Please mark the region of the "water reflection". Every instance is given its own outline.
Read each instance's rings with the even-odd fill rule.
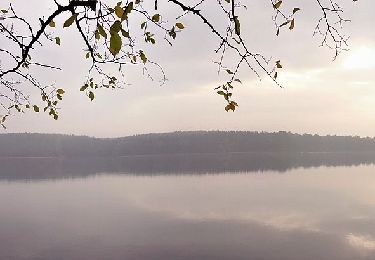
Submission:
[[[180,175],[146,176],[119,175],[109,174],[83,178],[26,182],[0,182],[0,259],[128,259],[133,260],[160,259],[243,259],[292,260],[311,259],[334,260],[375,259],[375,184],[374,165],[351,167],[323,167],[306,169],[298,168],[282,174],[271,172],[260,174]]]
[[[95,175],[99,173],[120,173],[140,175],[195,174],[217,173],[230,172],[255,172],[274,171],[283,172],[301,167],[306,168],[324,166],[348,166],[369,165],[375,162],[375,153],[232,153],[222,154],[218,154],[187,154],[138,156],[124,157],[76,158],[0,158],[0,180],[29,180],[52,179],[82,177],[86,176]]]

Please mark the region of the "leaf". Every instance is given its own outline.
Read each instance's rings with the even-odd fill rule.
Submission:
[[[273,5],[274,9],[279,9],[280,5],[281,7],[282,1],[281,0],[277,2]]]
[[[122,29],[122,25],[120,21],[116,21],[111,25],[110,29],[110,33],[112,34],[116,34]]]
[[[91,101],[93,101],[95,96],[93,92],[91,90],[89,93],[89,97]]]
[[[124,12],[126,15],[130,13],[133,9],[133,2],[130,2],[125,9]]]
[[[49,24],[50,27],[55,27],[56,25],[54,21],[52,20]]]
[[[147,62],[147,58],[143,51],[141,51],[143,50],[139,51],[140,57],[143,63],[145,64]]]
[[[294,8],[293,10],[293,14],[294,14],[301,9],[299,8]]]
[[[85,56],[87,60],[90,56],[90,52],[87,52]]]
[[[106,39],[107,38],[107,34],[104,29],[100,24],[97,24],[97,30],[100,34],[100,35]]]
[[[295,19],[292,19],[292,20],[289,27],[290,30],[294,29],[295,25]]]
[[[276,61],[276,67],[278,68],[282,68],[282,64],[281,66],[280,61],[281,60]]]
[[[58,100],[62,100],[62,95],[58,94],[57,93],[57,98]],[[54,103],[55,103],[55,102],[54,101]]]
[[[60,45],[61,41],[59,37],[55,37],[55,41],[57,45]]]
[[[39,107],[37,105],[33,105],[33,108],[35,112],[39,112]]]
[[[154,14],[152,17],[152,21],[156,23],[160,21],[160,14]]]
[[[227,69],[226,68],[226,72],[229,74],[234,74],[231,70]]]
[[[115,56],[120,52],[122,46],[122,42],[121,37],[116,33],[112,33],[110,39],[110,51],[114,57]]]
[[[233,80],[237,82],[238,82],[242,84],[242,81],[241,80],[236,78],[236,79]]]
[[[275,72],[274,77],[275,81],[277,78],[278,74],[279,73]]]
[[[221,95],[225,95],[225,92],[221,90],[216,92],[218,93],[217,94]]]
[[[77,18],[78,14],[74,14],[64,22],[63,27],[66,28],[64,27],[69,27],[75,20]]]
[[[128,39],[129,35],[129,32],[125,31],[126,30],[121,29],[121,32],[123,37],[127,37]]]
[[[181,30],[185,28],[183,24],[179,22],[178,21],[175,25],[178,29],[182,29]]]
[[[5,14],[6,13],[8,13],[8,10],[2,9],[1,12]]]
[[[122,18],[123,14],[124,14],[124,10],[119,6],[117,5],[115,8],[115,13],[118,18]]]
[[[235,32],[239,37],[240,35],[240,22],[237,16],[236,15],[234,19],[235,25]]]
[[[88,85],[87,84],[83,85],[80,89],[80,91],[85,91],[88,87]]]
[[[62,95],[66,92],[62,89],[57,89],[56,92],[61,95]]]
[[[100,39],[100,34],[98,30],[95,30],[95,39],[98,40]]]

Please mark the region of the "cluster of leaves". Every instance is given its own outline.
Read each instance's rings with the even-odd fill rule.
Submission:
[[[0,34],[1,40],[10,42],[11,49],[0,47],[0,53],[5,55],[13,61],[9,68],[0,67],[0,106],[5,112],[0,118],[0,122],[2,126],[13,111],[22,112],[31,108],[36,112],[40,112],[39,105],[31,105],[30,97],[26,94],[24,85],[28,84],[39,89],[44,103],[43,111],[48,112],[54,119],[58,119],[58,105],[65,91],[55,88],[53,84],[45,84],[38,81],[30,72],[31,67],[38,66],[45,69],[60,70],[60,68],[51,65],[38,63],[35,59],[30,56],[30,50],[43,45],[44,38],[60,46],[64,44],[60,36],[54,35],[54,28],[61,26],[66,29],[75,26],[85,44],[84,55],[89,62],[88,73],[80,91],[84,92],[92,102],[95,97],[95,90],[101,88],[115,89],[124,86],[124,67],[128,65],[140,65],[145,73],[151,78],[148,68],[155,67],[162,72],[162,84],[167,79],[160,65],[152,61],[145,50],[137,40],[139,33],[147,46],[155,46],[159,39],[164,40],[171,45],[176,38],[178,33],[185,29],[185,25],[180,21],[181,17],[190,14],[199,19],[212,33],[219,40],[219,45],[215,52],[219,54],[218,71],[225,71],[229,79],[215,89],[218,95],[222,96],[226,102],[225,111],[234,111],[238,105],[233,99],[233,90],[236,84],[241,83],[238,74],[240,67],[246,67],[260,78],[263,73],[281,87],[277,80],[278,72],[282,67],[280,60],[272,61],[258,52],[251,51],[241,35],[241,23],[236,9],[246,7],[236,0],[218,0],[214,3],[222,12],[216,16],[227,21],[227,29],[218,28],[215,21],[208,19],[201,10],[203,3],[210,0],[202,0],[193,5],[177,0],[170,0],[166,3],[173,5],[184,13],[170,21],[157,11],[158,0],[155,0],[155,8],[150,8],[149,3],[145,3],[141,0],[133,0],[121,1],[114,5],[110,6],[103,0],[72,0],[66,5],[61,5],[56,0],[56,10],[49,16],[40,20],[39,27],[35,28],[23,17],[18,17],[11,3],[7,9],[2,9],[0,15]],[[347,21],[341,17],[342,10],[335,0],[327,0],[328,4],[324,5],[321,0],[311,0],[317,2],[322,11],[322,17],[318,22],[315,32],[323,37],[322,44],[334,49],[337,57],[339,52],[346,44],[346,39],[336,27]],[[288,15],[283,9],[283,0],[269,0],[272,8],[275,12],[273,19],[276,29],[276,34],[279,35],[282,28],[287,27],[292,31],[295,27],[295,16],[300,10],[299,6],[292,9]],[[229,49],[238,60],[231,68],[224,66],[224,58]],[[65,13],[70,14],[63,24],[57,24],[57,18]],[[19,25],[28,27],[28,32],[16,31]]]

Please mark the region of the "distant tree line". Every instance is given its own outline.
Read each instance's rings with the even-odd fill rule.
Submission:
[[[266,133],[262,132],[230,131],[195,131],[191,132],[179,132],[156,134],[148,134],[117,138],[96,138],[81,136],[49,134],[0,134],[0,157],[106,157],[173,154],[214,153],[327,153],[370,153],[375,152],[375,139],[347,136],[322,136],[307,134],[295,134],[287,132]]]

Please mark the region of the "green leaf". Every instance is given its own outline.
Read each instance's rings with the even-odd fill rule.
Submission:
[[[64,22],[63,26],[64,28],[67,27],[71,26],[72,24],[75,20],[77,18],[78,14],[74,14]]]
[[[121,29],[121,32],[123,37],[127,37],[128,39],[129,35],[129,32],[125,31],[126,30]]]
[[[80,91],[84,91],[88,88],[88,84],[83,85],[80,89]]]
[[[225,92],[221,90],[216,92],[218,93],[217,94],[221,95],[225,95]]]
[[[54,21],[52,20],[49,24],[50,27],[55,27],[56,25]]]
[[[115,56],[120,52],[122,46],[122,42],[121,37],[116,33],[112,33],[110,39],[110,51],[114,57]]]
[[[100,34],[98,30],[95,30],[95,39],[98,40],[100,39]]]
[[[236,78],[235,80],[234,78],[234,81],[238,82],[242,84],[242,81],[240,79]]]
[[[235,25],[235,32],[239,37],[240,35],[240,22],[237,16],[236,15],[234,19]]]
[[[94,94],[91,90],[89,93],[89,97],[91,101],[93,101],[95,96],[94,95]]]
[[[6,13],[8,13],[8,10],[2,9],[1,12],[5,14]]]
[[[143,51],[141,50],[139,51],[140,57],[141,59],[144,64],[147,62],[147,58]]]
[[[33,108],[35,112],[39,112],[39,107],[37,105],[33,105]]]
[[[229,74],[234,74],[231,70],[227,69],[226,68],[226,72]]]
[[[276,61],[276,67],[278,68],[282,68],[282,64],[281,66],[280,61],[281,60]]]
[[[85,56],[87,60],[90,56],[90,52],[87,52]]]
[[[295,25],[295,19],[292,19],[289,27],[290,30],[294,29]]]
[[[122,25],[120,21],[116,21],[111,25],[110,29],[110,33],[112,34],[116,34],[122,29]]]
[[[178,29],[182,29],[181,30],[185,28],[183,24],[179,22],[178,21],[175,25]]]
[[[57,98],[58,100],[62,100],[62,95],[58,94],[57,93]],[[55,102],[54,101],[54,103],[55,103]]]
[[[66,92],[62,89],[57,89],[56,92],[61,95],[62,95]]]
[[[125,9],[124,13],[127,15],[128,14],[133,10],[133,2],[130,2]]]
[[[100,35],[106,39],[107,38],[107,34],[104,29],[100,24],[97,24],[97,30],[100,34]]]
[[[55,37],[55,41],[57,45],[60,45],[61,41],[59,37]]]
[[[293,10],[293,14],[294,14],[301,9],[299,8],[294,8]]]
[[[277,2],[272,6],[276,9],[279,9],[280,5],[281,7],[282,1],[281,0]]]
[[[160,14],[154,14],[152,17],[152,21],[156,23],[160,21]]]
[[[115,9],[115,13],[118,18],[122,18],[123,14],[124,14],[124,10],[119,6],[116,6]]]

